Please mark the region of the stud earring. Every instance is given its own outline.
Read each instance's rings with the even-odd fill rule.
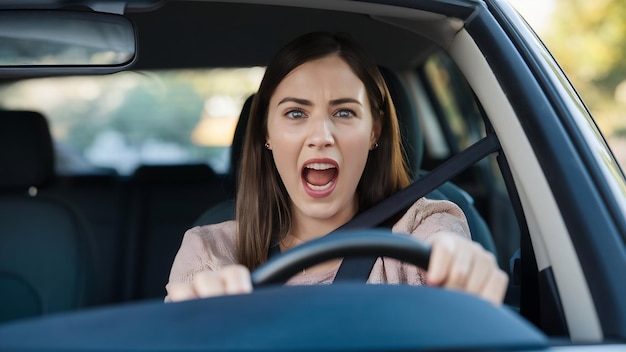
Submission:
[[[379,146],[380,145],[376,142],[375,142],[372,148],[372,150],[377,149]]]
[[[270,145],[267,141],[264,145],[266,149],[270,150]]]

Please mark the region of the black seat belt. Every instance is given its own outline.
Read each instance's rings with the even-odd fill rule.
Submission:
[[[333,235],[340,231],[370,228],[380,227],[390,219],[394,219],[405,212],[418,200],[434,190],[441,185],[492,153],[498,151],[501,147],[495,133],[489,132],[487,136],[463,151],[452,157],[417,181],[370,208],[358,214],[347,223],[327,235]],[[378,257],[351,257],[344,258],[337,272],[334,282],[353,281],[366,282]]]

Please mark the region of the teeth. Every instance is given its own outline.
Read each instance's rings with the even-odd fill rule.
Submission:
[[[311,163],[304,166],[307,168],[317,170],[325,170],[329,169],[336,168],[335,165],[328,163]]]
[[[307,182],[308,187],[316,191],[323,191],[329,189],[333,183],[333,181],[331,181],[325,185],[319,186],[313,185]]]

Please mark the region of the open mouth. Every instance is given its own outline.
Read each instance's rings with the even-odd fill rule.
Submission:
[[[305,165],[302,172],[302,177],[309,188],[315,191],[321,191],[328,190],[332,185],[337,176],[338,172],[336,165],[330,163],[317,162],[311,163]]]

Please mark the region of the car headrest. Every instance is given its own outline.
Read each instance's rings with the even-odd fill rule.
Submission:
[[[240,114],[239,119],[236,126],[231,147],[230,154],[230,174],[234,179],[236,176],[238,171],[243,150],[243,146],[245,134],[246,129],[249,118],[252,102],[255,94],[251,94],[245,101]]]
[[[0,188],[15,188],[35,186],[41,186],[54,176],[54,150],[48,124],[44,116],[39,113],[30,111],[0,111],[0,170]]]
[[[424,141],[416,114],[416,110],[412,103],[404,86],[397,74],[385,67],[379,66],[379,69],[386,83],[395,106],[401,132],[404,151],[405,151],[409,168],[415,172],[420,169],[423,157]],[[409,142],[414,140],[414,144]]]
[[[179,184],[202,183],[210,182],[215,180],[217,176],[214,171],[209,165],[202,163],[196,164],[185,164],[163,165],[142,165],[137,168],[131,177],[132,181],[145,184],[157,184],[162,183]]]

